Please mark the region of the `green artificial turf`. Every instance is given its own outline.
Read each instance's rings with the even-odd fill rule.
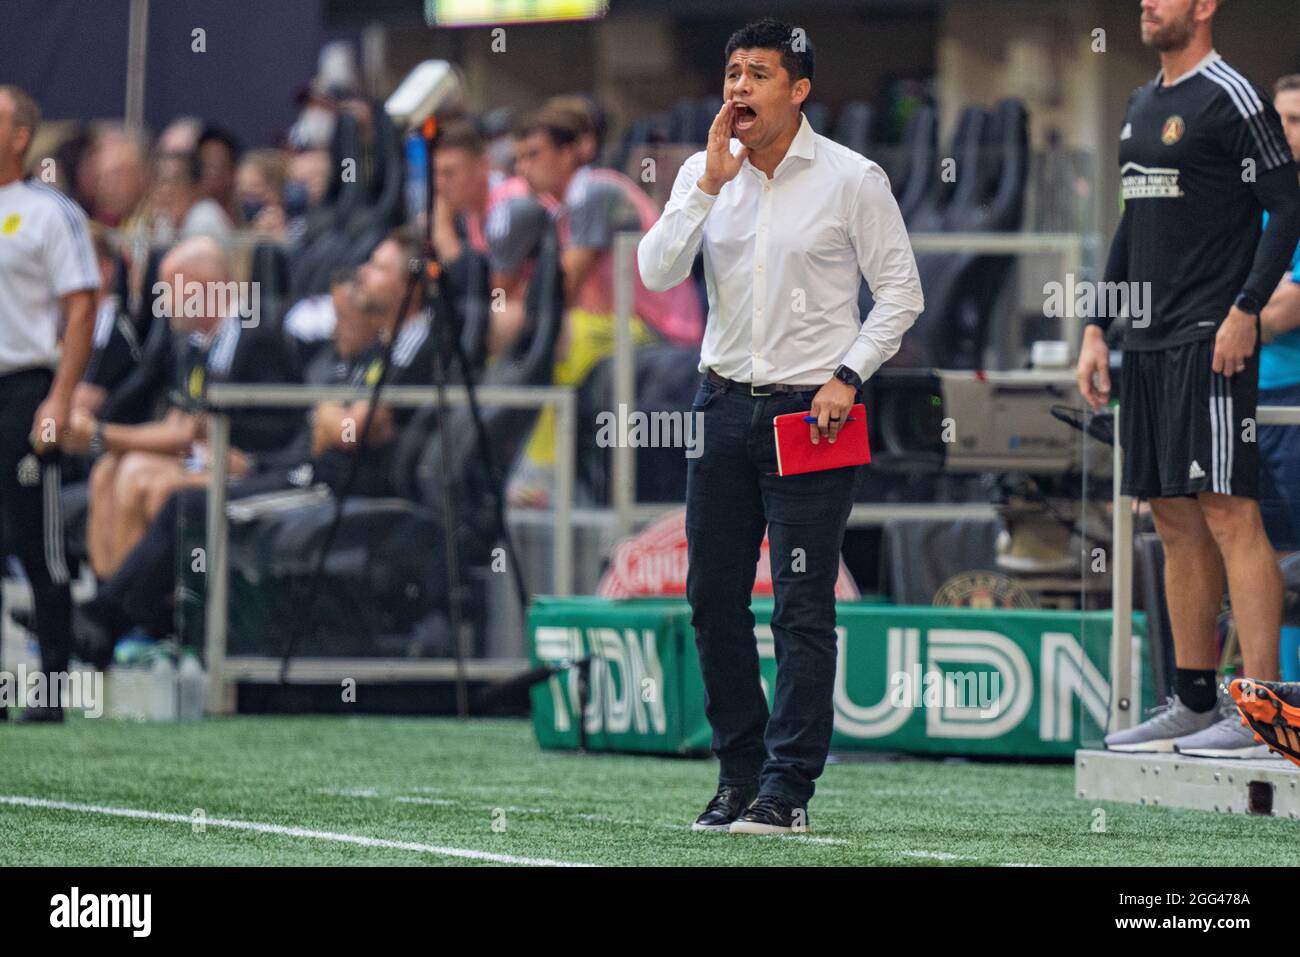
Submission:
[[[611,865],[1230,865],[1259,859],[1278,865],[1300,865],[1300,822],[1105,803],[1105,832],[1093,831],[1094,806],[1071,796],[1073,769],[1067,765],[918,761],[855,761],[829,764],[810,808],[810,833],[794,838],[691,833],[688,825],[714,791],[717,765],[711,761],[616,755],[583,756],[539,750],[525,721],[358,717],[241,717],[186,724],[134,724],[77,717],[60,727],[0,725],[0,799],[14,796],[98,806],[227,819],[533,859]],[[179,865],[496,864],[417,849],[374,847],[325,839],[0,803],[0,865]]]

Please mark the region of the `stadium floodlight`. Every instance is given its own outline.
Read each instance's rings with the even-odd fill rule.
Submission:
[[[397,125],[409,128],[416,128],[443,107],[459,100],[465,85],[459,70],[448,61],[431,59],[422,62],[411,71],[386,101],[384,107],[386,113]]]

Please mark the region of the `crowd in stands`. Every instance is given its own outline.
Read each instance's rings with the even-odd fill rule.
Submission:
[[[337,126],[345,121],[360,137],[351,175],[377,178],[383,118],[380,104],[353,91],[312,89],[299,120],[278,144],[247,149],[231,133],[194,117],[177,117],[152,139],[116,123],[81,128],[30,159],[34,176],[48,156],[58,173],[53,182],[88,213],[101,280],[92,360],[76,397],[65,451],[74,483],[65,490],[71,554],[83,557],[98,583],[95,597],[75,613],[80,657],[104,665],[124,635],[160,639],[171,631],[177,562],[177,515],[202,503],[210,476],[204,395],[209,382],[347,384],[433,385],[435,334],[422,290],[406,298],[407,263],[421,252],[425,215],[401,207],[361,249],[340,239],[333,260],[314,258],[342,215],[328,205],[339,193]],[[529,283],[545,236],[557,241],[566,307],[551,381],[578,385],[614,348],[613,244],[618,231],[649,229],[660,209],[635,181],[601,165],[604,113],[587,96],[557,96],[527,114],[500,109],[443,120],[435,156],[436,213],[430,230],[458,327],[481,329],[478,341],[460,341],[476,377],[529,333]],[[230,498],[319,484],[360,496],[399,496],[391,457],[415,411],[356,401],[296,409],[248,408],[231,413]],[[661,294],[646,291],[635,272],[634,341],[697,346],[705,328],[700,296],[692,283]],[[554,453],[549,413],[543,413],[511,474],[507,498],[515,506],[548,506]],[[290,266],[327,264],[326,280],[254,310],[258,250],[266,246]],[[238,291],[234,298],[211,294],[224,288]]]

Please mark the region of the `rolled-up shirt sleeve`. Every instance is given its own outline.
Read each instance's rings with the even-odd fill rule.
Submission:
[[[687,159],[678,172],[670,198],[660,218],[642,238],[637,249],[638,268],[645,287],[651,291],[662,292],[672,288],[687,279],[702,242],[704,222],[718,196],[705,193],[696,183],[702,173],[705,153],[701,152]]]
[[[903,336],[923,310],[924,304],[919,274],[904,222],[885,175],[878,167],[865,170],[855,194],[849,221],[849,235],[857,256],[861,274],[869,285],[875,305],[862,323],[860,332],[841,362],[866,380],[900,348]]]

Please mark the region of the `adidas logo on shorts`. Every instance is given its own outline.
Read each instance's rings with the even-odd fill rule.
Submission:
[[[1199,465],[1197,461],[1193,460],[1190,466],[1188,476],[1189,478],[1196,479],[1204,477],[1206,473],[1204,471]]]

